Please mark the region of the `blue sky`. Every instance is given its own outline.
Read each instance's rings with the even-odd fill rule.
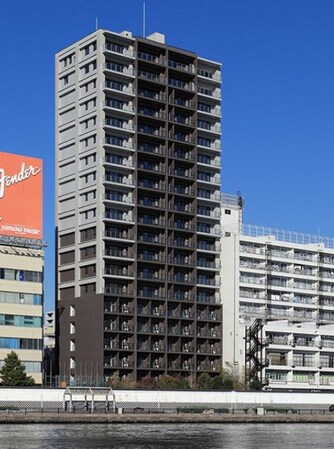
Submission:
[[[168,44],[192,50],[203,56],[223,63],[223,191],[231,193],[241,191],[246,200],[245,222],[334,237],[334,215],[331,198],[334,156],[334,54],[334,0],[197,0],[146,0],[146,34],[156,31],[164,33]],[[142,0],[117,1],[113,0],[56,0],[0,0],[0,53],[1,57],[0,84],[0,150],[44,158],[44,233],[48,246],[46,253],[46,308],[52,308],[54,285],[54,53],[94,30],[97,16],[99,27],[115,31],[130,30],[136,35],[142,35]]]

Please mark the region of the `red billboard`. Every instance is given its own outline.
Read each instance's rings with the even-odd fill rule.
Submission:
[[[42,160],[25,156],[0,152],[0,235],[24,238],[38,239],[42,239],[42,179]]]

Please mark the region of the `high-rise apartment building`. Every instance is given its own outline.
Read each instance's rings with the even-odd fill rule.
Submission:
[[[242,224],[242,198],[231,195],[222,195],[222,276],[223,326],[223,355],[224,363],[232,364],[255,374],[272,389],[325,390],[334,388],[334,239],[252,225]]]
[[[116,33],[98,30],[56,54],[56,191],[58,296],[57,300],[59,368],[60,376],[70,376],[72,380],[94,377],[106,380],[116,372],[122,379],[138,380],[147,376],[156,377],[165,374],[180,375],[194,380],[201,373],[216,374],[221,366],[221,320],[219,259],[220,255],[220,168],[221,64],[201,58],[194,53],[165,44],[163,35],[155,33],[145,38],[135,37],[129,32]]]
[[[2,366],[7,355],[12,351],[16,352],[24,365],[28,375],[32,376],[37,384],[42,384],[42,343],[43,297],[44,245],[42,239],[42,161],[38,159],[1,152],[0,157],[0,366]]]

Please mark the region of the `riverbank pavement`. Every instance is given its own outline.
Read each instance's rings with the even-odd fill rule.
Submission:
[[[134,424],[169,424],[186,423],[190,424],[207,423],[225,424],[242,423],[272,423],[334,423],[334,414],[276,414],[270,415],[220,414],[148,414],[119,414],[109,413],[105,414],[65,413],[25,413],[17,411],[8,413],[4,412],[0,413],[0,424],[57,424],[76,423],[95,424],[99,423],[104,424],[123,424],[127,423]]]

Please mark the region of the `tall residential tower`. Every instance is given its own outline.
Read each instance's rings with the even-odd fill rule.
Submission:
[[[221,366],[221,319],[219,257],[220,253],[220,123],[221,79],[220,64],[198,57],[195,53],[166,45],[162,34],[156,32],[147,38],[134,38],[130,32],[115,33],[100,29],[56,54],[56,191],[58,296],[57,300],[59,368],[60,376],[70,376],[72,381],[92,377],[106,380],[116,372],[122,379],[135,380],[167,374],[183,376],[193,380],[201,373],[216,374]]]

